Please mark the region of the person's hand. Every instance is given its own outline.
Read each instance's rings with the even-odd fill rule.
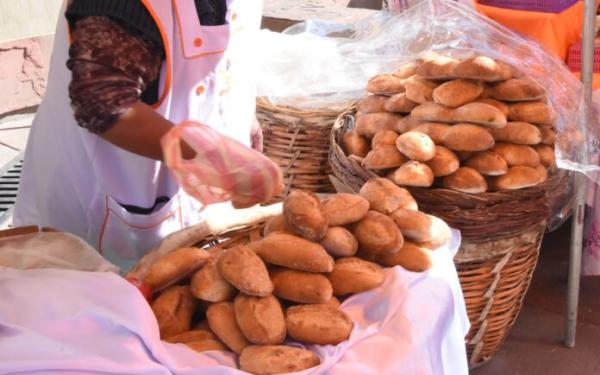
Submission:
[[[251,136],[251,147],[255,150],[261,152],[263,151],[263,135],[262,130],[258,121],[255,116],[253,123],[251,127],[250,138]]]

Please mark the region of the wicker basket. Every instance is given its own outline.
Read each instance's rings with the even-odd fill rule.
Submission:
[[[467,336],[467,346],[470,366],[474,368],[488,361],[499,348],[517,317],[537,262],[540,244],[545,231],[549,205],[548,190],[559,188],[566,174],[554,174],[543,184],[526,189],[478,194],[466,194],[446,189],[410,189],[421,210],[444,219],[452,227],[461,230],[463,242],[455,260],[464,295],[469,316],[472,327]],[[377,176],[371,171],[364,169],[357,160],[345,156],[339,142],[345,131],[354,126],[354,110],[341,114],[332,129],[330,160],[335,178],[356,193],[366,181]]]
[[[279,106],[273,104],[265,98],[257,98],[257,117],[262,127],[264,140],[264,153],[281,167],[286,185],[284,196],[292,189],[301,189],[321,193],[334,192],[329,176],[331,171],[328,161],[328,155],[331,129],[340,112],[327,109],[307,110],[286,106]]]

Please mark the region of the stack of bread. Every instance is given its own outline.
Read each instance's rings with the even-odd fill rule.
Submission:
[[[283,345],[285,338],[308,344],[335,345],[349,339],[354,323],[339,307],[343,298],[378,287],[384,282],[384,266],[401,266],[412,271],[421,272],[431,267],[433,251],[446,243],[451,235],[449,227],[440,219],[420,212],[415,201],[408,191],[383,178],[377,178],[365,184],[359,195],[347,194],[332,195],[322,201],[313,193],[292,191],[283,203],[283,214],[270,219],[263,228],[263,237],[247,244],[225,249],[217,245],[207,249],[183,248],[165,255],[153,263],[143,281],[154,290],[160,291],[152,303],[162,339],[172,343],[182,343],[197,351],[227,350],[238,354],[240,370],[258,374],[271,374],[298,371],[318,365],[320,360],[313,352],[297,347]]]
[[[428,53],[413,63],[408,64],[393,73],[378,75],[369,80],[367,88],[368,94],[357,103],[356,127],[343,135],[342,145],[346,154],[359,159],[364,167],[390,179],[400,186],[425,187],[442,187],[466,193],[474,193],[531,187],[543,182],[555,166],[554,142],[556,137],[554,128],[555,110],[548,104],[544,88],[530,78],[522,75],[514,68],[500,61],[482,56],[471,57],[462,60],[432,53]]]

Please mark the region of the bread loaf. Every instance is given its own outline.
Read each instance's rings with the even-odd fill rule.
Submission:
[[[432,232],[432,221],[431,216],[419,211],[403,209],[399,209],[392,213],[391,217],[402,232],[403,237],[411,241],[424,242],[432,240],[433,233]]]
[[[403,92],[405,91],[404,80],[397,77],[391,74],[381,74],[371,78],[367,84],[367,91],[374,94],[387,95],[391,95]]]
[[[519,121],[548,126],[552,126],[554,123],[556,115],[554,110],[544,102],[523,102],[521,103],[516,103],[509,106],[509,110],[508,119],[512,121]]]
[[[402,93],[396,94],[388,98],[383,107],[383,111],[393,112],[400,113],[410,113],[411,110],[416,107],[417,103],[411,100],[407,97],[408,93],[408,88],[406,93]]]
[[[224,351],[227,349],[220,341],[213,339],[205,339],[207,340],[188,342],[184,343],[184,345],[197,352],[216,351]]]
[[[310,304],[327,303],[332,297],[332,286],[329,280],[324,275],[316,273],[311,273],[280,268],[272,269],[270,274],[275,287],[274,295],[282,299],[299,303],[306,303]]]
[[[431,139],[426,134],[414,131],[413,131],[402,134],[396,139],[396,146],[399,151],[411,160],[422,161],[427,161],[432,159],[435,155],[435,145]]]
[[[402,119],[401,115],[385,112],[381,112],[377,113],[372,113],[364,114],[357,118],[356,123],[356,132],[361,135],[370,139],[380,130],[396,130],[399,124]]]
[[[548,175],[548,170],[542,163],[535,168],[538,173],[539,177],[539,183],[543,183],[547,179]]]
[[[360,100],[357,104],[357,111],[364,113],[369,113],[386,112],[385,105],[389,98],[388,96],[380,95],[367,95]]]
[[[435,146],[435,154],[434,158],[426,162],[427,166],[432,170],[434,177],[441,177],[449,175],[455,172],[459,167],[459,160],[456,154],[447,148],[442,146]]]
[[[533,145],[540,143],[542,138],[539,128],[531,124],[523,122],[508,122],[505,127],[498,129],[490,129],[495,140],[501,142],[507,142],[516,144]]]
[[[328,255],[322,245],[309,241],[300,237],[282,233],[272,233],[261,240],[256,242],[254,246],[257,253],[263,260],[268,263],[302,271],[313,272],[332,272],[334,261],[332,257]]]
[[[370,150],[369,143],[367,139],[360,135],[355,131],[348,131],[343,134],[342,140],[342,144],[344,152],[348,155],[355,155],[361,157],[365,157]]]
[[[462,123],[450,127],[446,132],[443,141],[444,146],[455,151],[466,151],[470,152],[483,151],[490,149],[494,146],[494,139],[488,130],[476,125]]]
[[[517,166],[509,168],[507,173],[494,179],[493,186],[496,190],[511,190],[520,189],[537,185],[540,181],[541,177],[536,169],[528,166]]]
[[[451,240],[452,234],[450,228],[446,222],[437,217],[430,215],[429,217],[431,221],[431,240],[424,242],[419,242],[418,245],[432,250],[435,250],[446,244]]]
[[[436,144],[442,144],[445,133],[450,126],[447,124],[428,122],[419,125],[412,130],[423,133],[428,135],[432,140]]]
[[[342,227],[330,227],[321,243],[330,255],[334,257],[342,257],[354,255],[358,249],[358,242],[348,230]]]
[[[542,144],[553,146],[554,145],[556,140],[556,136],[555,132],[551,129],[546,127],[542,127],[540,128],[541,136],[542,140],[541,141]]]
[[[198,341],[213,340],[217,340],[217,338],[212,331],[206,330],[191,330],[193,331],[188,331],[168,338],[163,341],[171,343],[185,343]]]
[[[539,156],[533,148],[525,145],[517,145],[506,143],[499,143],[494,146],[492,151],[497,154],[506,161],[509,167],[516,166],[529,166],[534,168],[541,163]]]
[[[171,252],[159,258],[151,264],[143,281],[154,290],[159,290],[174,283],[175,282],[184,278],[191,274],[204,265],[210,258],[210,254],[203,250],[193,247],[186,247]]]
[[[487,104],[493,106],[506,116],[508,116],[509,108],[505,103],[489,98],[481,98],[477,100],[480,103]]]
[[[370,209],[384,214],[388,214],[400,208],[405,208],[417,210],[418,208],[417,203],[408,191],[398,186],[388,179],[382,178],[375,178],[367,181],[362,187],[359,192],[360,196],[367,200],[370,205]]]
[[[501,128],[505,126],[507,122],[506,116],[497,108],[491,105],[479,102],[472,102],[474,103],[469,103],[457,108],[454,112],[453,119],[453,123],[461,123],[461,122],[478,124],[490,128]]]
[[[508,166],[505,160],[503,159],[497,154],[491,151],[485,151],[476,154],[467,160],[465,164],[466,167],[469,167],[474,169],[483,175],[492,176],[496,176],[504,174],[508,170]]]
[[[218,266],[220,274],[231,284],[244,293],[254,296],[264,297],[272,293],[273,289],[273,285],[270,281],[266,267],[262,260],[250,249],[244,245],[240,245],[225,252],[218,260]]]
[[[237,323],[233,303],[229,302],[222,302],[210,305],[206,312],[208,323],[211,329],[227,347],[237,354],[240,354],[244,348],[250,345],[243,334]]]
[[[323,201],[323,211],[328,221],[331,226],[337,226],[344,225],[356,222],[362,219],[367,213],[369,209],[369,202],[364,198],[358,195],[354,194],[339,193],[332,196]]]
[[[348,339],[352,330],[354,324],[350,318],[342,311],[336,308],[326,304],[318,304],[314,305],[303,305],[293,306],[287,309],[286,314],[286,326],[289,336],[296,340],[310,344],[327,345],[336,345]]]
[[[401,165],[407,161],[407,158],[398,150],[396,146],[381,146],[372,150],[371,150],[363,160],[362,164],[365,168],[375,170],[387,169],[397,167]]]
[[[405,64],[392,73],[395,76],[399,78],[404,79],[408,78],[416,74],[417,65],[416,62],[410,62]]]
[[[494,99],[512,102],[538,100],[544,98],[545,94],[545,90],[538,84],[530,78],[514,78],[494,84],[491,89],[491,95]]]
[[[386,146],[395,146],[398,135],[399,134],[392,130],[382,130],[377,132],[373,138],[371,142],[372,149],[375,149],[379,147]]]
[[[475,169],[467,167],[461,167],[456,172],[451,175],[444,177],[443,182],[443,186],[446,188],[459,191],[464,193],[473,194],[483,193],[483,192],[487,191],[487,183],[483,176]]]
[[[479,82],[468,80],[459,79],[444,83],[438,87],[433,92],[433,100],[437,103],[449,107],[455,108],[474,101],[483,93],[483,87]]]
[[[454,70],[458,63],[457,60],[450,57],[437,54],[436,53],[428,52],[420,58],[416,71],[419,76],[431,79],[446,79],[452,77]]]
[[[248,346],[242,353],[239,360],[241,370],[252,374],[263,375],[278,374],[292,372],[297,372],[317,366],[320,362],[318,358],[315,354],[308,350],[296,347],[284,346]]]
[[[224,250],[214,247],[212,258],[211,258],[206,265],[194,273],[191,280],[190,285],[193,296],[199,299],[210,302],[218,302],[229,301],[233,299],[237,292],[234,286],[227,281],[221,274],[218,268],[218,261]]]
[[[274,216],[267,221],[263,230],[263,233],[265,236],[271,233],[276,232],[281,232],[285,233],[294,234],[294,230],[288,222],[284,214]]]
[[[468,58],[457,64],[453,71],[453,75],[459,78],[479,80],[490,82],[502,81],[511,78],[512,74],[511,68],[506,64],[481,55],[476,57]]]
[[[445,107],[437,103],[429,102],[420,105],[414,108],[411,113],[411,118],[417,121],[424,122],[454,123],[455,110],[450,108]]]
[[[403,241],[402,235],[393,220],[387,216],[375,211],[369,211],[366,217],[354,225],[352,231],[359,244],[359,248],[363,250],[374,254],[391,253],[398,251],[402,245]]]
[[[419,78],[413,77],[405,81],[405,94],[406,98],[415,103],[422,104],[433,100],[433,90],[438,86],[435,82]]]
[[[396,253],[377,256],[377,261],[388,267],[400,266],[412,272],[423,272],[431,268],[433,264],[432,254],[430,250],[421,247],[411,242],[406,241],[401,250]]]
[[[425,187],[429,187],[433,184],[434,178],[433,172],[428,165],[415,161],[409,161],[388,175],[388,178],[397,184],[402,186]]]
[[[458,151],[454,151],[457,156],[461,162],[463,162],[467,160],[477,154],[477,152]]]
[[[273,345],[282,343],[286,335],[285,319],[282,308],[278,300],[274,296],[270,295],[266,297],[251,297],[240,293],[234,300],[234,308],[236,320],[241,331],[248,341],[254,344],[269,345]]]
[[[396,123],[395,130],[398,133],[404,133],[412,130],[421,124],[420,120],[409,115],[403,118],[399,121]]]
[[[359,293],[376,288],[383,283],[385,276],[383,269],[379,265],[356,257],[337,258],[333,271],[327,275],[333,288],[333,293],[337,296],[341,296],[349,294]]]
[[[158,323],[161,338],[165,339],[185,332],[190,330],[192,317],[197,306],[196,301],[191,293],[189,286],[173,286],[164,290],[154,301],[151,306]]]
[[[554,148],[550,146],[544,145],[536,145],[538,146],[534,146],[535,151],[537,152],[540,158],[540,162],[546,167],[554,167],[556,164]]]
[[[339,299],[338,300],[335,296],[331,296],[333,297],[325,304],[332,306],[333,307],[339,308],[341,305],[341,303]]]
[[[297,234],[309,240],[317,242],[321,240],[324,236],[328,225],[327,220],[322,211],[322,206],[320,200],[314,193],[295,190],[290,193],[285,199],[283,203],[283,207],[284,213],[288,222]]]

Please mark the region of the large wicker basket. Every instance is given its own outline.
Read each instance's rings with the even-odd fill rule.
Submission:
[[[327,109],[307,110],[286,106],[275,105],[265,98],[257,98],[257,117],[263,131],[264,154],[277,163],[282,169],[286,186],[284,196],[292,189],[301,189],[321,193],[334,192],[333,187],[329,178],[331,171],[328,161],[330,135],[333,124],[341,112]]]
[[[451,190],[438,188],[424,189],[409,189],[417,201],[421,210],[444,219],[452,227],[461,230],[463,242],[455,259],[472,327],[466,338],[470,367],[476,367],[491,359],[506,337],[520,310],[538,258],[539,250],[549,213],[549,190],[560,188],[567,174],[559,173],[551,176],[544,184],[516,191],[504,191],[479,194],[466,194]],[[345,155],[339,143],[345,131],[354,127],[354,111],[350,110],[339,117],[332,130],[330,160],[335,178],[348,189],[357,192],[366,181],[377,176],[371,171],[364,169],[358,161]]]

